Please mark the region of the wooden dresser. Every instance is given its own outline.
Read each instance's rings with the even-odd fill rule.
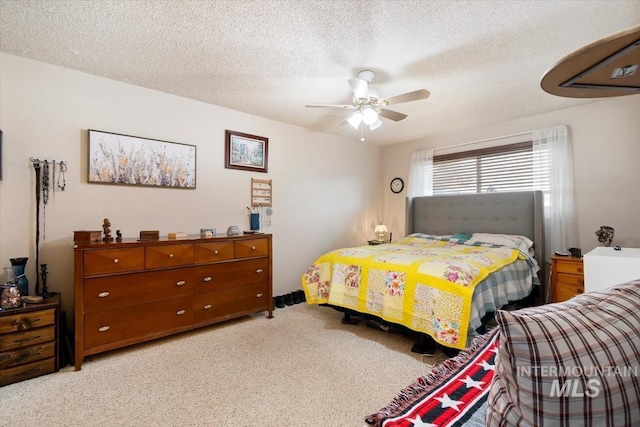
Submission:
[[[60,321],[60,294],[54,294],[44,302],[36,304],[27,304],[26,306],[14,309],[0,311],[0,386],[6,385],[58,371],[60,363],[59,353]]]
[[[228,237],[201,238],[194,236],[185,238],[142,241],[131,239],[108,243],[78,243],[74,245],[75,329],[75,369],[80,370],[84,357],[90,355],[173,334],[261,311],[268,310],[268,317],[272,318],[272,237],[269,233]]]
[[[552,279],[552,302],[559,302],[564,301],[584,292],[584,276],[583,259],[569,256],[561,256],[555,255],[551,257]]]

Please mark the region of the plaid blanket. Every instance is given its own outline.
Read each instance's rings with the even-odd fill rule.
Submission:
[[[366,424],[378,427],[397,427],[430,426],[447,427],[451,426],[484,427],[488,394],[494,374],[498,340],[498,329],[497,328],[475,338],[471,346],[457,356],[444,362],[429,374],[419,378],[400,392],[390,404],[365,419]]]

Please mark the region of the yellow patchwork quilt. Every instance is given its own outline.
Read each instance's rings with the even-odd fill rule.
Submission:
[[[331,251],[317,259],[302,276],[302,284],[308,304],[329,304],[376,316],[386,320],[432,336],[436,341],[448,347],[462,349],[466,347],[471,311],[472,299],[475,287],[490,274],[515,261],[519,256],[519,250],[507,247],[490,247],[469,245],[454,241],[408,237],[397,243],[347,248]]]

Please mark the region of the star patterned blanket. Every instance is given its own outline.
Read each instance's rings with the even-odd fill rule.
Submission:
[[[419,378],[403,390],[389,405],[365,419],[366,424],[378,427],[451,427],[455,426],[478,427],[485,427],[486,402],[494,374],[499,333],[497,328],[483,335],[476,337],[469,348],[455,357],[444,362],[429,374]]]
[[[302,277],[302,284],[308,304],[327,304],[373,315],[390,322],[405,326],[412,330],[428,334],[441,344],[451,348],[464,349],[473,337],[473,332],[470,328],[474,291],[477,285],[491,274],[525,256],[518,250],[506,246],[469,244],[455,239],[439,239],[410,236],[397,243],[347,248],[332,251],[320,257],[310,266]]]

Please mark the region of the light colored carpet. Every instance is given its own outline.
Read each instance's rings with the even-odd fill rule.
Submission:
[[[85,359],[82,370],[77,373],[69,366],[56,373],[0,388],[0,426],[216,426],[252,426],[285,427],[290,426],[363,427],[365,417],[390,402],[399,391],[418,377],[430,371],[429,365],[443,357],[427,358],[409,352],[413,342],[409,338],[368,328],[362,323],[356,326],[340,324],[342,314],[328,307],[309,306],[303,303],[274,310],[274,319],[267,319],[264,313]]]

